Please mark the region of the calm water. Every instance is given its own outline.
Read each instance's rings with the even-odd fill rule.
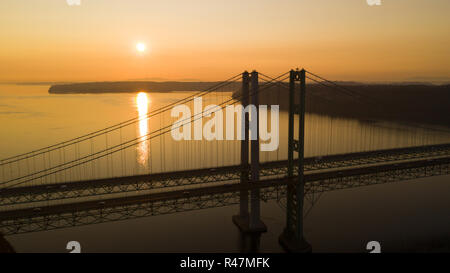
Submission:
[[[306,219],[305,235],[312,245],[314,251],[365,251],[365,244],[372,240],[381,241],[383,249],[390,250],[415,248],[417,244],[443,238],[450,238],[450,188],[449,177],[445,176],[324,193]],[[48,86],[0,85],[0,159],[43,147],[81,135],[139,116],[191,94],[186,92],[165,94],[158,93],[144,94],[53,95],[47,94]],[[230,219],[238,210],[237,206],[189,212],[51,231],[11,236],[7,238],[19,252],[64,252],[67,241],[76,240],[82,244],[83,251],[139,252],[214,251],[241,251],[243,240]],[[79,180],[85,177],[94,178],[120,176],[135,173],[148,173],[235,164],[239,163],[239,145],[238,141],[209,142],[201,141],[185,143],[173,141],[167,134],[138,144],[91,165],[43,179],[42,183]],[[382,122],[366,123],[353,120],[314,115],[308,115],[306,121],[306,155],[312,156],[368,150],[450,142],[450,135],[440,128],[425,126],[412,126]],[[102,148],[106,141],[110,146],[128,139],[139,138],[171,123],[175,120],[167,114],[128,127],[70,151],[59,151],[42,162],[27,162],[37,168],[51,158],[51,165],[62,160],[57,154],[65,153],[65,160]],[[274,200],[262,204],[262,218],[270,230],[260,238],[260,251],[281,251],[277,239],[284,226],[284,211]],[[285,113],[280,114],[280,147],[276,152],[261,153],[262,162],[286,158],[287,125]],[[204,104],[224,102],[231,97],[227,92],[205,97]],[[3,180],[16,174],[2,173]]]

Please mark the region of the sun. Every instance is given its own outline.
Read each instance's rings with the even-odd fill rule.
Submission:
[[[136,44],[136,48],[138,52],[144,52],[146,49],[146,45],[143,43],[140,42]]]

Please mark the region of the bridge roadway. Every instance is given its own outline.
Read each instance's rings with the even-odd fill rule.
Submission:
[[[290,183],[295,183],[295,180],[282,177],[250,182],[246,184],[233,183],[196,188],[188,191],[180,190],[93,201],[87,201],[68,204],[53,205],[40,208],[32,208],[4,211],[0,212],[0,230],[6,235],[47,230],[113,221],[192,210],[224,206],[239,203],[239,194],[242,190],[261,189],[261,200],[284,198],[285,191],[284,186]],[[305,174],[305,190],[306,194],[391,182],[416,178],[450,174],[450,156],[447,157],[386,164],[374,166],[358,167],[341,170],[336,170]]]
[[[184,186],[216,182],[221,182],[241,179],[241,165],[230,166],[163,173],[93,180],[48,184],[33,186],[23,186],[14,188],[0,189],[0,206],[22,204],[46,201],[59,200],[121,193],[146,191],[161,188]],[[450,144],[433,145],[403,148],[372,151],[305,158],[305,172],[317,171],[329,169],[344,168],[397,161],[450,156]],[[261,165],[261,177],[272,177],[287,174],[287,160],[263,163]]]

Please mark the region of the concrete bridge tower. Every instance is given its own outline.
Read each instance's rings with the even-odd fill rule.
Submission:
[[[251,98],[251,104],[256,107],[256,115],[252,119],[257,122],[252,131],[252,139],[249,144],[249,132],[250,128],[249,115],[249,111],[243,111],[241,124],[243,137],[241,141],[241,177],[240,184],[245,185],[249,180],[258,182],[260,174],[259,155],[260,151],[259,138],[259,95],[258,72],[253,71],[250,76],[248,72],[242,73],[242,104],[245,109],[249,104],[249,98]],[[260,218],[260,189],[252,189],[250,192],[250,214],[249,211],[249,193],[247,189],[240,192],[240,204],[239,215],[233,216],[233,221],[243,233],[259,233],[266,232],[267,228]],[[251,150],[251,155],[250,172],[249,174],[249,145]]]
[[[305,125],[305,111],[306,85],[305,81],[306,77],[304,68],[300,71],[296,70],[290,70],[289,91],[289,118],[288,147],[288,177],[292,179],[294,183],[288,184],[287,189],[286,218],[286,226],[279,238],[279,242],[284,249],[289,252],[311,252],[311,247],[304,238],[303,229],[303,213],[304,191],[304,147]],[[298,135],[299,139],[297,140],[294,139],[294,115],[299,115]],[[298,153],[298,176],[294,178],[294,152]],[[295,104],[296,98],[296,82],[300,82],[299,104]]]

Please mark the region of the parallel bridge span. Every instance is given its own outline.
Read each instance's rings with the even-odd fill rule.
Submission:
[[[239,203],[239,195],[242,190],[261,189],[261,200],[282,199],[286,194],[285,186],[290,183],[295,183],[295,179],[283,177],[250,182],[246,185],[235,183],[196,188],[188,191],[181,190],[110,199],[49,206],[37,210],[32,208],[6,211],[0,212],[0,229],[6,235],[64,228],[92,224],[186,211],[225,206]],[[450,174],[450,157],[420,160],[398,163],[313,173],[305,174],[305,193],[308,194],[392,182],[425,177]]]
[[[155,174],[82,181],[11,188],[0,191],[0,206],[76,198],[127,192],[136,192],[156,189],[227,181],[240,179],[242,169],[239,165],[214,168],[208,168]],[[450,155],[450,144],[434,145],[372,151],[305,158],[305,172],[322,171],[327,169],[346,168],[386,162],[400,161],[448,156]],[[279,176],[287,174],[287,160],[261,163],[261,177]],[[298,169],[294,170],[298,173]]]

